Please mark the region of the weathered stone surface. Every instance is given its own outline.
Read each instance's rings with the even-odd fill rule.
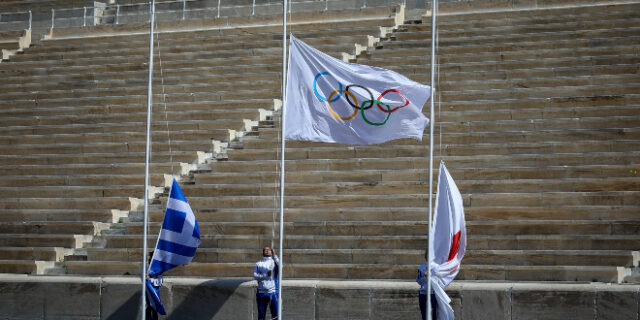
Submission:
[[[282,296],[283,302],[283,318],[290,319],[316,319],[316,313],[317,309],[316,305],[317,299],[317,292],[315,286],[318,281],[300,281],[292,283],[290,286],[287,286],[287,290],[283,290]],[[257,313],[254,314],[254,319],[257,319]]]
[[[418,303],[418,290],[407,290],[401,287],[400,288],[384,289],[371,289],[371,319],[382,320],[389,320],[420,319],[420,311]]]
[[[511,293],[509,288],[493,288],[470,290],[466,290],[464,287],[460,293],[462,303],[461,307],[462,319],[469,320],[481,320],[485,319],[506,320],[512,319],[511,314],[511,301],[510,297]],[[477,311],[482,310],[481,313]]]
[[[326,284],[319,284],[316,290],[317,294],[316,303],[316,318],[319,319],[371,319],[371,288],[361,287],[357,282],[355,287],[344,284],[330,282]]]
[[[101,319],[111,320],[122,319],[129,317],[136,314],[140,315],[141,285],[134,283],[130,279],[114,278],[107,278],[101,283],[100,306],[100,313]],[[165,298],[163,294],[167,288],[161,288],[161,298]],[[165,299],[163,302],[166,303]]]
[[[45,319],[100,319],[100,291],[101,287],[99,278],[89,279],[77,279],[64,277],[59,279],[52,278],[47,282],[43,283],[41,287],[45,294],[44,301],[44,311]]]
[[[541,284],[466,282],[455,281],[447,289],[456,318],[465,320],[482,319],[637,319],[639,285],[572,284]],[[139,312],[139,281],[136,277],[0,276],[0,319],[133,319]],[[288,319],[313,320],[318,319],[419,319],[419,310],[417,301],[418,285],[407,281],[334,281],[312,280],[285,280],[283,284],[284,312]],[[183,319],[256,320],[255,296],[256,282],[248,279],[205,280],[201,279],[168,277],[160,292],[168,314],[166,319]]]
[[[512,289],[512,317],[518,319],[547,319],[551,320],[582,319],[593,319],[596,317],[594,305],[596,294],[592,288],[575,287],[571,289],[572,285],[556,290],[550,290],[541,284],[540,285],[516,286]]]
[[[245,280],[209,280],[205,281],[199,280],[188,280],[179,282],[165,281],[170,287],[170,303],[165,304],[168,316],[167,319],[230,319],[234,318],[241,319],[250,319],[255,311],[255,288],[254,284]]]
[[[44,318],[45,312],[45,293],[42,289],[42,283],[23,281],[18,280],[19,276],[14,275],[12,279],[16,281],[0,281],[0,318],[15,319],[40,319]]]
[[[628,288],[622,287],[608,290],[606,287],[596,293],[597,302],[596,307],[597,311],[596,315],[598,320],[616,320],[621,319],[638,320],[640,308],[640,292],[632,286]]]

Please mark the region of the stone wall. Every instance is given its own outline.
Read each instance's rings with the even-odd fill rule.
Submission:
[[[543,283],[501,283],[455,282],[447,289],[458,320],[493,319],[593,319],[597,320],[612,319],[639,319],[640,285],[616,285],[597,283],[571,284]],[[86,277],[24,276],[0,276],[0,319],[132,319],[139,314],[140,285],[134,277]],[[417,296],[418,286],[413,282],[383,281],[346,281],[291,280],[283,282],[284,318],[288,320],[299,319],[419,319]],[[248,279],[216,280],[185,278],[167,278],[161,293],[168,315],[163,319],[257,319],[255,304],[255,282]]]

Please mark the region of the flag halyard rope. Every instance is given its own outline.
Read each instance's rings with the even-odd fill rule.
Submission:
[[[160,34],[157,29],[158,23],[156,20],[156,42],[158,50],[158,65],[160,68],[160,82],[162,86],[162,103],[164,107],[164,120],[166,125],[167,131],[167,143],[169,147],[169,162],[171,165],[171,177],[175,179],[175,175],[173,169],[173,151],[171,148],[171,131],[169,128],[169,117],[167,107],[167,95],[165,91],[164,78],[164,69],[162,63],[162,51],[160,48]]]
[[[163,71],[163,64],[161,52],[161,46],[160,42],[159,33],[157,30],[157,20],[156,22],[156,39],[158,54],[159,65],[161,80],[162,92],[164,111],[166,128],[167,134],[169,155],[169,159],[171,167],[171,176],[175,179],[173,158],[171,138],[169,123],[168,117],[167,100],[167,95],[165,91],[165,87]]]

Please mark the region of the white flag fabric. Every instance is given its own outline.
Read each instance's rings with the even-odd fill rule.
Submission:
[[[440,166],[435,208],[435,213],[432,236],[433,240],[429,249],[433,254],[430,262],[431,276],[431,283],[438,303],[438,315],[440,320],[454,320],[453,310],[450,305],[450,299],[444,290],[453,280],[458,273],[460,265],[466,249],[466,228],[462,197],[455,183],[442,161]]]
[[[421,141],[424,130],[429,121],[420,111],[430,96],[430,87],[413,81],[395,72],[381,68],[344,62],[327,55],[291,36],[290,43],[285,112],[286,122],[285,139],[361,145],[374,144],[400,138],[414,138]]]

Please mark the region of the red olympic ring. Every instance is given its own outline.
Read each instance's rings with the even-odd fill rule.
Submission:
[[[410,102],[399,90],[395,89],[389,89],[385,91],[375,100],[381,101],[381,98],[387,94],[387,93],[394,92],[401,96],[405,101],[404,105],[399,106],[389,110],[384,109],[381,105],[380,103],[377,103],[378,108],[382,111],[386,113],[392,113],[398,109],[402,108],[408,105]]]

